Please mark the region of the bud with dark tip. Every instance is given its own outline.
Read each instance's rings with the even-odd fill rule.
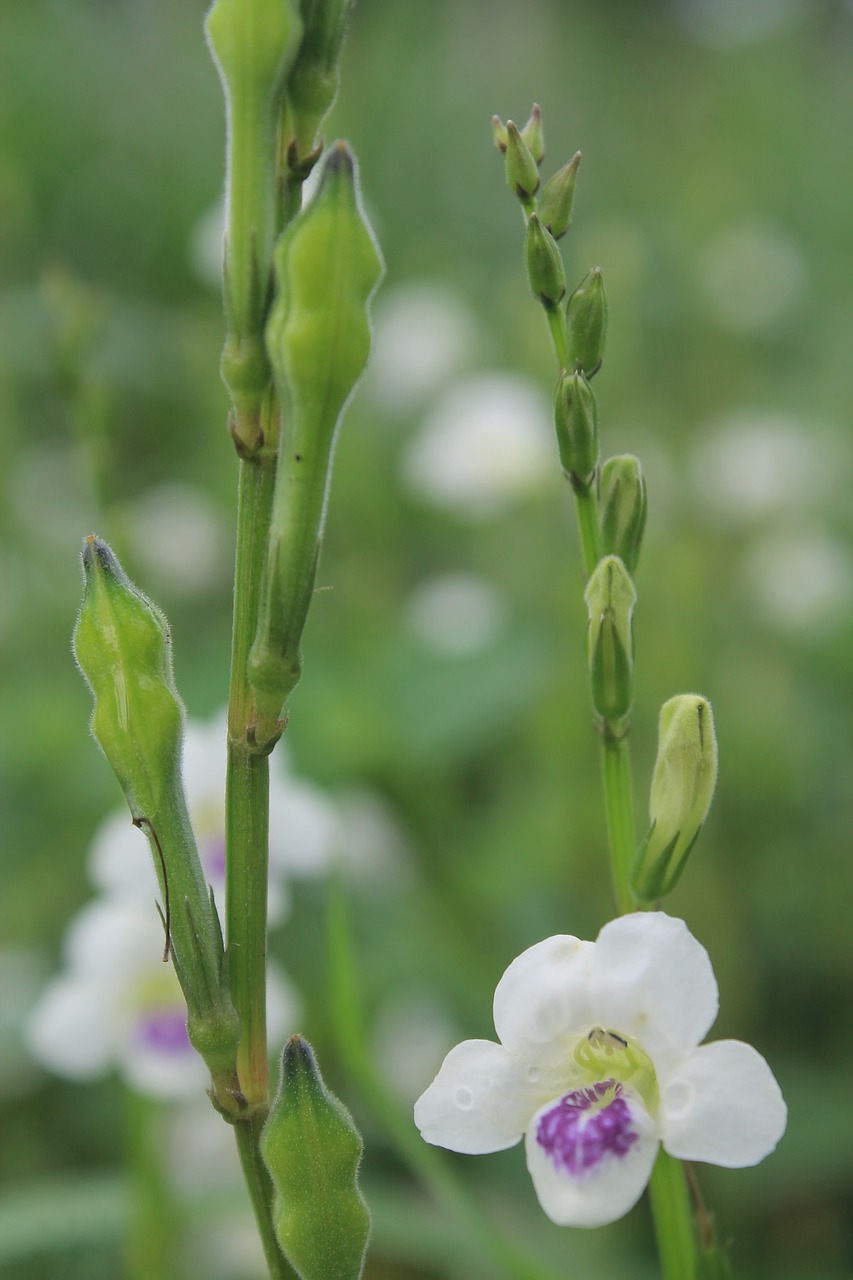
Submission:
[[[524,247],[525,264],[531,291],[548,311],[555,310],[565,293],[565,275],[560,251],[550,233],[542,226],[536,213],[531,213],[527,225]]]
[[[620,557],[631,575],[636,570],[647,518],[647,488],[639,460],[631,455],[623,455],[607,459],[601,470],[600,513],[602,554],[612,554]]]
[[[594,394],[582,374],[575,372],[568,374],[563,370],[558,381],[555,394],[555,424],[562,468],[573,483],[587,489],[594,477],[599,455],[597,406]]]
[[[570,367],[583,371],[587,378],[592,377],[601,366],[606,334],[608,310],[601,269],[597,267],[591,269],[571,295],[567,305],[568,350]]]
[[[560,239],[570,227],[578,167],[581,159],[581,154],[579,150],[570,161],[553,175],[545,185],[538,200],[537,212],[541,222],[551,233],[556,240]]]

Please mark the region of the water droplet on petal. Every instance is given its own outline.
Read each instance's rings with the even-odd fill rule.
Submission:
[[[664,1103],[666,1111],[673,1117],[680,1116],[687,1110],[692,1098],[692,1090],[684,1081],[675,1081],[670,1084],[665,1093]]]
[[[454,1094],[454,1104],[461,1110],[467,1110],[471,1108],[474,1100],[471,1090],[465,1087],[459,1087]]]
[[[526,1075],[529,1082],[534,1084],[539,1082],[541,1073],[538,1067],[534,1066],[527,1067]]]

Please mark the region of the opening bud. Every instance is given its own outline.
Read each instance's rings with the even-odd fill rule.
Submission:
[[[262,1153],[275,1189],[276,1233],[285,1255],[302,1280],[359,1280],[370,1231],[370,1215],[358,1185],[357,1171],[364,1145],[347,1109],[325,1086],[311,1047],[301,1036],[293,1035],[282,1053],[280,1086],[261,1139]]]
[[[600,717],[611,726],[619,727],[629,713],[633,698],[633,649],[632,616],[637,597],[633,582],[622,561],[617,556],[611,555],[601,560],[589,580],[584,597],[589,613],[587,648],[593,706]]]
[[[562,468],[576,489],[587,489],[594,477],[599,455],[597,403],[591,388],[581,373],[575,372],[568,374],[563,370],[557,383],[554,410],[556,431]]]
[[[581,159],[581,154],[579,150],[570,161],[553,175],[545,185],[538,202],[538,214],[541,222],[551,233],[556,240],[560,239],[570,227],[578,167]]]
[[[600,503],[601,519],[602,553],[620,556],[630,574],[635,574],[647,517],[647,488],[639,460],[631,455],[622,455],[606,460],[602,467]]]
[[[588,378],[592,377],[601,366],[606,335],[608,310],[601,269],[597,267],[590,270],[569,298],[567,308],[568,349],[571,368],[582,370]]]
[[[515,124],[509,119],[506,125],[506,176],[509,187],[523,203],[529,204],[540,184],[540,179],[537,163],[530,149]]]
[[[650,830],[639,850],[633,874],[633,884],[639,899],[649,902],[659,899],[671,891],[677,882],[710,808],[717,777],[717,746],[710,702],[698,695],[688,694],[671,698],[662,706],[659,723],[659,745],[650,791]]]
[[[565,275],[560,251],[550,233],[542,226],[536,213],[531,213],[527,225],[524,248],[525,263],[531,291],[548,311],[554,311],[565,293]]]
[[[337,95],[339,80],[338,63],[354,0],[299,0],[304,33],[294,63],[287,80],[287,100],[290,111],[298,155],[302,160],[313,152],[320,128]]]
[[[534,102],[530,117],[521,131],[521,135],[530,150],[537,165],[541,165],[545,155],[545,149],[541,110],[540,106]]]

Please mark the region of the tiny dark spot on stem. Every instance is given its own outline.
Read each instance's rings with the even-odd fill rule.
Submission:
[[[302,455],[298,453],[294,454],[294,458],[296,462],[300,462],[302,459]]]

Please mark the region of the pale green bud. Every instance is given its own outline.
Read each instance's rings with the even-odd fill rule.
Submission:
[[[561,464],[572,484],[581,489],[587,489],[593,479],[599,456],[597,403],[594,394],[582,374],[576,372],[569,374],[563,371],[558,380],[555,396],[554,414]]]
[[[249,672],[256,703],[259,742],[273,740],[283,703],[302,672],[299,644],[312,596],[320,549],[336,434],[346,404],[366,364],[370,348],[369,302],[384,270],[377,245],[361,209],[353,160],[344,142],[331,147],[314,200],[284,233],[275,252],[275,268],[278,287],[267,330],[267,345],[281,401],[285,407],[286,428],[281,444],[257,630],[249,661]]]
[[[536,213],[531,213],[527,225],[524,246],[524,255],[529,284],[534,297],[538,299],[546,310],[554,311],[565,293],[565,275],[560,252],[551,234],[542,226]]]
[[[601,269],[595,266],[584,278],[569,298],[567,306],[567,323],[569,360],[571,368],[582,370],[587,378],[591,378],[601,366],[606,334],[608,310]]]
[[[531,115],[521,131],[521,137],[527,145],[537,165],[541,165],[545,155],[544,133],[542,123],[541,108],[535,102],[532,107]]]
[[[537,211],[541,222],[551,233],[556,241],[560,239],[570,227],[572,214],[577,173],[582,153],[578,151],[571,160],[549,179],[542,191],[537,203]]]
[[[336,98],[339,82],[339,58],[355,0],[300,0],[303,34],[296,58],[287,80],[287,99],[299,157],[312,153],[321,126]]]
[[[281,1249],[302,1280],[359,1280],[370,1233],[370,1215],[358,1184],[358,1168],[364,1147],[347,1108],[325,1086],[310,1045],[296,1034],[285,1047],[281,1062],[281,1083],[261,1139],[261,1150],[275,1189],[275,1226]]]
[[[632,616],[637,597],[632,580],[621,560],[612,554],[601,560],[589,580],[584,596],[589,614],[587,649],[593,706],[600,717],[611,725],[616,725],[627,717],[633,701],[633,649]]]
[[[677,882],[710,808],[717,778],[717,746],[710,702],[698,694],[674,696],[664,704],[660,712],[658,752],[652,779],[650,797],[650,830],[638,853],[633,875],[633,884],[638,897],[645,901],[656,901],[671,891]]]
[[[491,120],[493,139],[497,150],[502,154],[506,153],[508,140],[507,129],[499,116],[496,113]]]
[[[509,187],[523,203],[529,204],[540,184],[539,172],[535,158],[513,122],[508,120],[506,126],[507,141],[506,154],[506,176]]]
[[[632,575],[636,570],[647,518],[647,488],[639,460],[631,455],[622,455],[606,460],[601,470],[600,511],[602,554],[619,555]]]

